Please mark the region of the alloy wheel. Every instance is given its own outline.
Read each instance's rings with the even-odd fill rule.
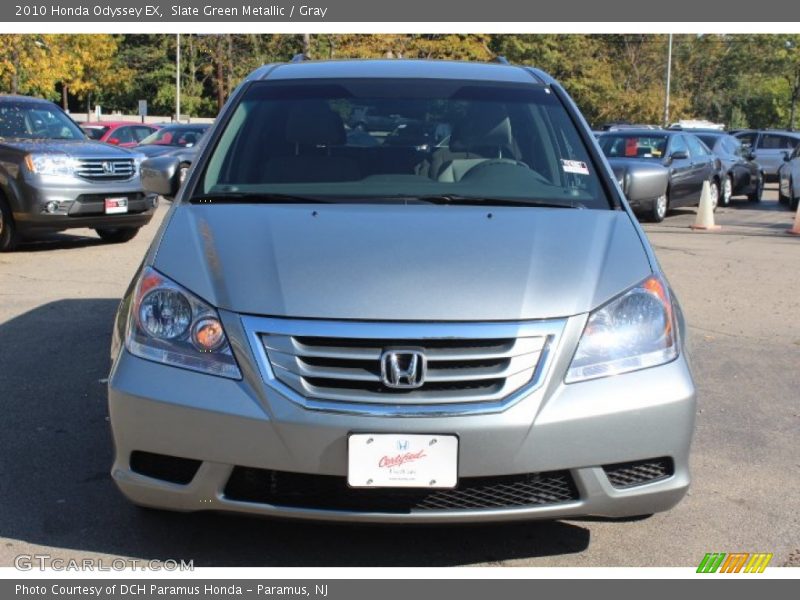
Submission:
[[[722,206],[726,207],[730,205],[731,200],[732,196],[732,181],[730,176],[726,176],[723,184],[722,195]]]
[[[659,221],[663,220],[666,215],[667,211],[667,197],[665,193],[656,199],[656,216]]]

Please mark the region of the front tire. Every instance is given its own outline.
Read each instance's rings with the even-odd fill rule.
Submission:
[[[748,201],[757,203],[761,202],[763,194],[764,186],[764,175],[760,174],[756,182],[755,189],[748,196]]]
[[[668,204],[669,204],[667,195],[666,193],[653,201],[649,214],[649,220],[656,223],[659,223],[663,221],[668,211]]]
[[[122,243],[132,240],[138,233],[140,228],[136,227],[122,227],[118,228],[96,228],[95,230],[101,239],[110,243]]]
[[[4,197],[0,196],[0,252],[5,252],[12,251],[15,247],[19,238],[15,225],[12,212]]]

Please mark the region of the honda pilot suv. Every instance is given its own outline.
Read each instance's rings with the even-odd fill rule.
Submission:
[[[108,402],[116,454],[111,475],[122,492],[137,505],[185,511],[213,510],[308,519],[391,522],[455,522],[588,516],[623,517],[667,510],[680,500],[689,486],[688,458],[695,413],[695,390],[684,347],[684,320],[676,298],[579,111],[559,84],[538,69],[500,64],[394,60],[290,63],[261,67],[237,88],[216,122],[180,191],[177,159],[158,156],[142,163],[143,185],[150,192],[177,197],[120,306],[114,332]],[[385,144],[392,123],[350,135],[351,112],[365,108],[418,124],[419,139]],[[450,132],[433,144],[425,131]]]
[[[73,228],[94,228],[102,239],[113,242],[123,242],[132,238],[152,217],[157,197],[144,194],[140,181],[139,164],[144,157],[131,151],[89,140],[81,129],[56,105],[48,101],[20,96],[0,96],[0,251],[13,249],[21,235],[34,232],[57,231]]]

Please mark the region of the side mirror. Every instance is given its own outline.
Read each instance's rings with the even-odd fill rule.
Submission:
[[[141,167],[141,180],[143,188],[146,193],[155,194],[171,199],[176,195],[180,186],[179,175],[179,160],[174,157],[155,157],[142,162]]]
[[[689,155],[687,151],[683,150],[679,150],[674,152],[668,157],[672,160],[684,160],[689,158]]]
[[[119,145],[120,141],[118,138],[109,138],[107,141],[108,144],[117,145]]]
[[[785,151],[783,154],[783,158],[784,162],[789,162],[791,159],[791,154],[789,151]]]

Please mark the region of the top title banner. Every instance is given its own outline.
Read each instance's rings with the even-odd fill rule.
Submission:
[[[718,3],[713,1],[680,0],[658,3],[635,0],[574,0],[565,3],[545,2],[522,2],[518,0],[493,0],[489,3],[475,0],[456,0],[432,2],[428,0],[408,0],[378,3],[373,0],[313,0],[309,3],[280,2],[271,3],[246,0],[184,0],[180,2],[162,3],[152,0],[137,0],[97,2],[74,0],[15,2],[0,4],[0,20],[7,23],[22,22],[315,22],[574,22],[731,22],[746,20],[750,22],[771,22],[778,16],[782,23],[800,21],[800,4],[778,0],[760,0],[757,6],[743,0],[727,0],[724,12]]]

